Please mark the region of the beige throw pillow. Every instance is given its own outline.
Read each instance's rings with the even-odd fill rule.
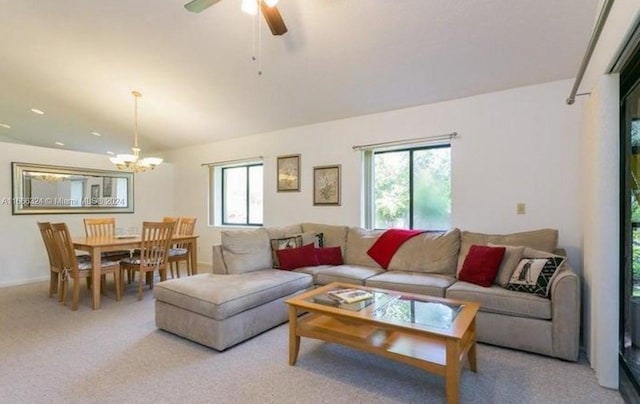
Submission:
[[[229,274],[235,274],[270,268],[272,267],[271,251],[268,232],[263,228],[252,230],[227,230],[223,231],[221,236],[223,257]]]
[[[426,232],[412,237],[403,243],[394,255],[389,264],[388,271],[410,271],[454,275],[456,271],[456,264],[460,243],[460,230],[456,228],[443,233],[437,232]]]
[[[508,284],[512,275],[523,256],[526,247],[520,246],[497,245],[490,243],[488,245],[492,247],[505,247],[505,253],[500,266],[496,277],[494,283],[504,287]]]

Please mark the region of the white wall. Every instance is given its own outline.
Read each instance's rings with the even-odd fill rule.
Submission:
[[[563,104],[572,82],[565,80],[410,108],[277,131],[177,150],[165,155],[175,166],[176,215],[197,215],[201,249],[200,261],[211,262],[210,252],[204,249],[220,240],[220,229],[207,227],[208,170],[202,163],[263,155],[265,167],[265,225],[281,225],[303,221],[356,225],[360,225],[361,211],[361,153],[351,150],[354,145],[435,135],[455,131],[460,135],[452,142],[452,225],[465,229],[484,232],[512,232],[543,227],[559,228],[560,245],[567,248],[572,264],[580,271],[582,232],[579,215],[579,173],[578,162],[580,109]],[[312,202],[312,167],[326,164],[342,164],[342,207],[313,207]],[[302,154],[302,191],[298,193],[276,193],[276,156],[296,153]],[[527,215],[516,215],[517,202],[526,202]]]
[[[8,286],[43,279],[48,279],[49,275],[48,262],[43,242],[36,224],[39,221],[66,222],[69,226],[72,235],[84,235],[82,218],[90,215],[82,214],[58,215],[29,215],[13,216],[10,204],[0,204],[0,267],[2,271],[0,286]],[[171,164],[163,164],[153,172],[134,174],[135,214],[93,215],[101,217],[114,216],[119,226],[141,226],[142,220],[158,220],[165,216],[174,215],[174,187],[173,168]],[[114,169],[106,155],[100,155],[6,143],[0,149],[0,200],[11,198],[11,161],[101,169]]]
[[[584,279],[583,288],[585,347],[599,383],[605,387],[618,388],[618,364],[619,282],[619,258],[620,254],[619,227],[619,119],[619,89],[618,78],[607,74],[625,45],[640,15],[640,6],[637,0],[619,0],[614,3],[587,70],[579,92],[591,93],[590,97],[578,97],[577,106],[581,102],[588,104],[583,116],[584,126],[581,136],[585,141],[583,152],[584,171],[582,181],[584,185],[581,195],[585,202],[583,218],[585,223],[584,238]]]
[[[603,76],[589,98],[585,112],[583,146],[583,190],[584,206],[583,217],[585,225],[584,234],[584,319],[585,347],[600,384],[612,388],[618,388],[618,375],[619,285],[619,219],[619,202],[620,198],[619,179],[619,84],[619,75]]]

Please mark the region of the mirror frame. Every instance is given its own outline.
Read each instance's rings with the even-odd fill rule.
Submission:
[[[17,162],[12,162],[12,215],[45,214],[116,213],[134,213],[134,177],[133,173],[129,172],[94,169],[48,165],[36,164]],[[82,207],[71,206],[49,207],[28,206],[23,203],[26,199],[24,191],[23,175],[25,171],[36,171],[57,174],[78,175],[91,176],[125,178],[127,179],[127,206],[121,207],[81,206]]]

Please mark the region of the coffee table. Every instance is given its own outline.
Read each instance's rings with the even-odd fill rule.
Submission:
[[[476,303],[339,283],[332,283],[284,301],[289,305],[289,364],[293,366],[297,361],[301,336],[340,344],[376,354],[408,364],[445,377],[447,403],[458,403],[461,368],[466,357],[471,371],[477,372],[475,320],[479,307]],[[327,292],[345,288],[356,288],[369,291],[374,297],[373,302],[363,309],[356,311],[326,304]],[[308,314],[297,317],[304,312]]]

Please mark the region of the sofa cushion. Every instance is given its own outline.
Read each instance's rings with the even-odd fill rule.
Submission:
[[[381,288],[404,292],[421,294],[440,297],[444,297],[446,289],[456,281],[456,278],[450,275],[430,274],[416,272],[390,271],[368,278],[365,283],[366,286]]]
[[[221,239],[222,241],[223,255],[228,274],[236,274],[270,268],[272,267],[272,258],[268,232],[263,228],[259,228],[252,230],[228,230],[222,231]]]
[[[284,270],[292,270],[298,268],[318,265],[318,261],[316,255],[313,243],[297,248],[284,249],[276,251],[280,264],[280,268]]]
[[[341,249],[338,247],[327,247],[325,248],[316,248],[315,251],[319,266],[320,265],[343,265],[343,261]]]
[[[458,275],[458,279],[464,281],[476,284],[484,287],[488,287],[494,282],[505,253],[506,247],[493,247],[478,245],[472,245],[469,250],[462,268]]]
[[[154,295],[157,300],[218,320],[223,320],[236,314],[302,290],[312,287],[312,277],[308,274],[270,269],[260,271],[231,275],[201,274],[160,282],[154,286]]]
[[[445,233],[437,232],[428,232],[413,237],[405,242],[396,252],[389,265],[388,270],[393,271],[410,271],[445,274],[455,275],[460,243],[460,229],[452,229]]]
[[[344,257],[345,264],[350,265],[355,265],[366,266],[376,268],[381,268],[381,266],[372,258],[367,254],[368,251],[384,231],[385,230],[373,230],[356,227],[351,227],[348,231],[346,246],[346,251]]]
[[[465,300],[480,303],[480,311],[489,312],[514,316],[533,318],[548,320],[551,319],[551,300],[527,293],[511,291],[505,289],[497,285],[493,285],[487,288],[470,283],[461,281],[457,281],[446,290],[446,297],[452,299]]]
[[[337,246],[341,248],[344,256],[346,243],[348,227],[344,226],[310,223],[302,223],[302,231],[305,233],[323,233],[323,247]]]
[[[280,264],[277,252],[279,250],[285,249],[298,248],[303,245],[302,236],[298,235],[294,236],[279,238],[275,238],[270,239],[271,252],[272,256],[272,268],[280,268]]]
[[[301,224],[295,224],[291,225],[283,226],[274,227],[276,226],[269,227],[265,227],[270,239],[276,239],[287,238],[302,233],[302,228]]]
[[[506,287],[516,267],[522,258],[524,253],[525,247],[521,246],[516,246],[498,245],[490,243],[488,245],[492,247],[505,247],[505,254],[500,265],[497,275],[494,282],[502,287]]]
[[[317,278],[318,274],[319,274],[331,268],[333,268],[333,266],[329,265],[320,265],[316,266],[308,266],[294,269],[293,271],[296,272],[308,274],[312,276],[313,276],[313,282],[314,284],[318,284]]]
[[[321,285],[325,285],[332,282],[340,282],[360,285],[364,285],[366,279],[383,272],[383,269],[364,266],[346,265],[342,265],[338,266],[332,266],[319,272],[316,277],[316,284]]]
[[[501,245],[522,246],[544,251],[551,252],[557,247],[558,233],[557,229],[540,229],[531,231],[508,234],[504,235],[476,233],[465,231],[461,231],[461,241],[457,267],[458,273],[461,269],[465,258],[471,245],[486,245],[490,243]]]
[[[551,257],[547,258],[523,258],[516,268],[506,288],[509,290],[531,293],[543,297],[548,297],[551,289],[551,285],[553,280],[558,273],[565,260],[563,257]]]

